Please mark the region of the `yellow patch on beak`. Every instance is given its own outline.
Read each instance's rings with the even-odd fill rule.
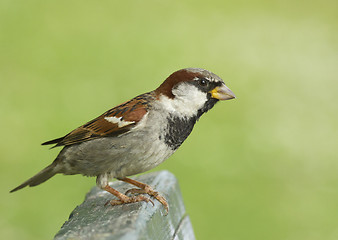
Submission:
[[[221,100],[227,100],[235,98],[235,94],[224,84],[221,84],[223,85],[217,87],[210,91],[212,98],[213,98]]]

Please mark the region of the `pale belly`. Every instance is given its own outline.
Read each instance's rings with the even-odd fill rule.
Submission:
[[[97,139],[66,147],[61,151],[58,157],[63,163],[63,168],[62,173],[67,174],[82,174],[88,176],[97,176],[104,173],[108,173],[112,176],[116,178],[128,176],[144,172],[153,168],[160,164],[175,152],[156,135],[147,135],[147,139],[144,139],[144,134],[129,133],[118,137],[109,137]]]

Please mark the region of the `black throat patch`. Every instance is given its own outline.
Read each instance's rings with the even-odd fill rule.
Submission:
[[[211,109],[218,101],[217,99],[211,98],[210,97],[210,93],[208,96],[208,100],[200,110],[199,109],[197,113],[195,116],[188,118],[180,117],[171,115],[166,119],[168,120],[167,129],[164,134],[160,135],[160,139],[164,138],[165,143],[173,150],[175,150],[179,147],[181,146],[181,145],[190,134],[193,129],[194,126],[197,121],[203,114]]]
[[[188,137],[192,130],[197,120],[197,118],[196,117],[186,118],[182,118],[174,116],[169,116],[168,119],[167,130],[163,137],[165,142],[172,150],[176,150],[185,140]]]

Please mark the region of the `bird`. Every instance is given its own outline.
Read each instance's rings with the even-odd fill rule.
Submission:
[[[210,71],[200,68],[184,68],[173,73],[155,90],[139,95],[107,111],[101,115],[79,127],[62,137],[42,143],[42,145],[55,145],[51,148],[63,147],[53,162],[35,175],[9,192],[14,192],[27,186],[33,187],[42,183],[59,173],[67,175],[81,174],[85,176],[96,177],[96,186],[110,193],[117,198],[109,201],[112,206],[140,202],[150,202],[154,205],[152,198],[160,202],[168,214],[169,208],[167,200],[151,186],[129,178],[129,176],[145,172],[155,167],[170,157],[182,144],[190,134],[195,124],[203,114],[209,111],[219,100],[227,100],[235,98],[235,94],[228,88],[220,77]],[[109,181],[114,178],[136,186],[123,194],[109,185]]]

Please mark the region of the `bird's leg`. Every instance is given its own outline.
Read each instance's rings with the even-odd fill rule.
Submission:
[[[150,199],[146,197],[141,195],[130,197],[126,196],[126,195],[121,193],[108,185],[106,185],[103,189],[108,192],[120,199],[118,200],[112,200],[108,201],[105,205],[106,205],[109,203],[113,206],[117,205],[121,205],[123,204],[139,202],[141,201],[150,202],[154,205],[153,201]]]
[[[123,178],[117,178],[120,180],[133,185],[139,187],[139,189],[134,188],[129,190],[125,193],[126,195],[130,193],[133,194],[133,193],[144,194],[148,194],[148,195],[153,197],[159,201],[164,207],[168,215],[169,207],[169,206],[165,198],[162,196],[157,192],[150,186],[141,182],[125,177]]]

